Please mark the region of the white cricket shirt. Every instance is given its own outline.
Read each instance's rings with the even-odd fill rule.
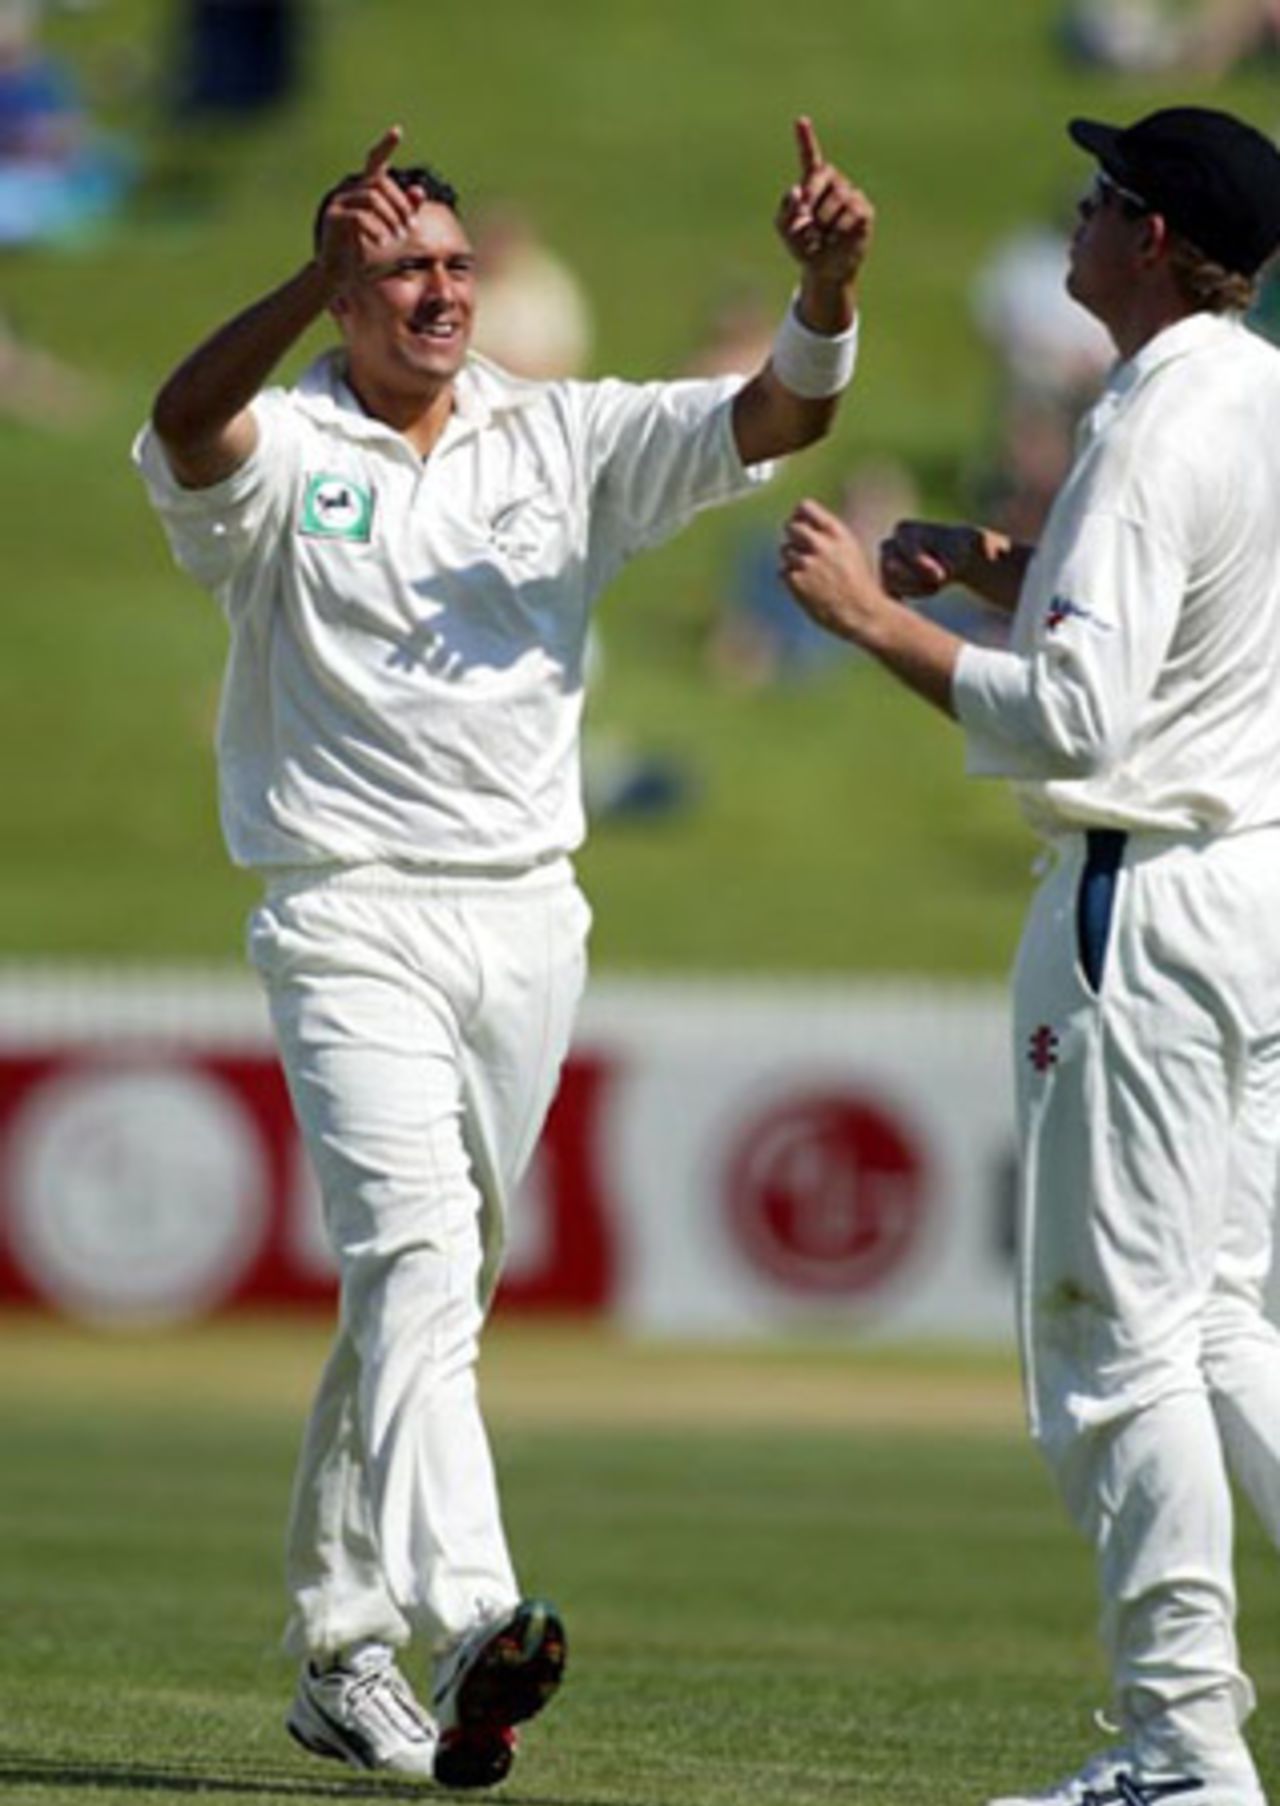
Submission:
[[[1236,320],[1199,313],[1168,328],[1117,368],[1082,429],[1076,461],[1051,511],[1017,605],[1009,651],[966,646],[959,658],[953,692],[973,774],[1011,778],[1033,827],[1050,835],[1078,826],[1107,825],[1135,831],[1230,833],[1280,821],[1280,353]]]
[[[225,482],[198,491],[179,487],[151,428],[140,433],[133,452],[178,564],[217,597],[232,634],[218,732],[221,817],[231,857],[253,868],[375,861],[520,868],[572,851],[584,835],[578,757],[585,638],[591,605],[626,558],[674,533],[700,508],[732,498],[768,477],[769,466],[744,469],[732,435],[731,404],[741,379],[648,384],[521,381],[474,356],[457,377],[455,414],[425,461],[397,431],[365,414],[343,380],[342,353],[326,353],[292,390],[268,389],[253,404],[261,438],[253,456]]]

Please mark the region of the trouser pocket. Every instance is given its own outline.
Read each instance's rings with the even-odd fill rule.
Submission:
[[[1128,837],[1122,830],[1093,829],[1086,832],[1086,856],[1077,891],[1076,908],[1077,957],[1082,975],[1089,989],[1096,994],[1100,991],[1113,917],[1118,876]]]

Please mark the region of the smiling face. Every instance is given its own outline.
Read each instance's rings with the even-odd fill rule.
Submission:
[[[472,333],[475,304],[475,260],[471,244],[455,212],[440,203],[424,202],[399,240],[375,270],[334,304],[334,313],[346,341],[350,376],[358,391],[403,403],[428,402],[451,383],[465,360]]]

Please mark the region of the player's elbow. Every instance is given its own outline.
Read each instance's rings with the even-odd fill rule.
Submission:
[[[151,423],[157,436],[167,448],[182,450],[207,437],[208,429],[192,406],[183,386],[172,379],[162,387],[155,398],[151,412]]]
[[[749,465],[792,454],[823,439],[832,429],[839,397],[807,398],[796,395],[781,384],[768,365],[761,374],[745,385],[733,399],[733,426],[738,450],[744,464]]]
[[[824,439],[831,431],[836,417],[838,398],[833,397],[816,399],[789,396],[790,405],[785,429],[787,444],[779,447],[779,454],[801,450]]]
[[[228,478],[251,456],[257,445],[257,429],[252,411],[247,409],[229,418],[213,417],[187,397],[180,383],[162,388],[153,405],[150,422],[173,474],[184,487],[209,487]]]

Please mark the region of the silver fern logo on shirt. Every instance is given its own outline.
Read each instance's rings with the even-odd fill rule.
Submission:
[[[374,492],[346,477],[329,473],[316,473],[308,476],[304,493],[300,531],[304,536],[367,543],[371,540],[374,508]]]

